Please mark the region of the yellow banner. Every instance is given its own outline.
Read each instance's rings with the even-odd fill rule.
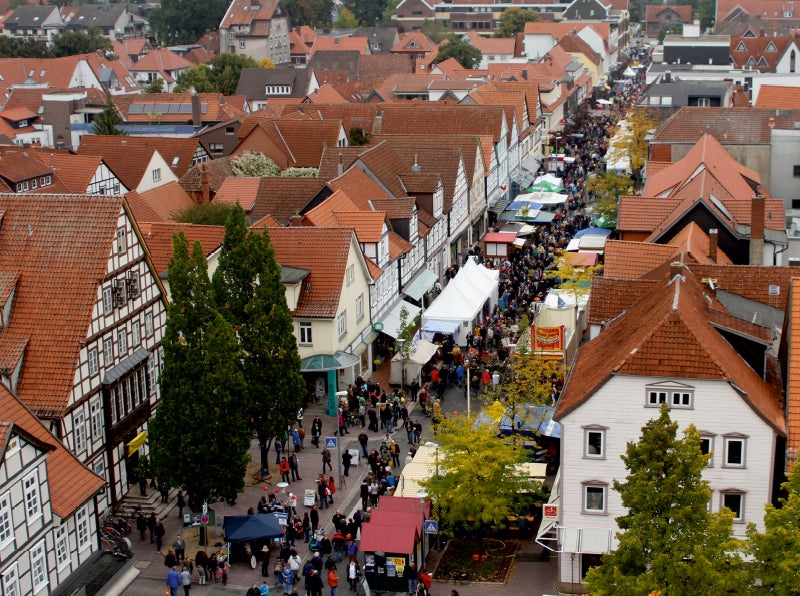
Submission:
[[[532,325],[531,331],[533,339],[533,344],[532,349],[535,351],[562,351],[564,348],[564,326],[552,327],[544,327]]]
[[[146,431],[142,431],[131,441],[127,445],[127,455],[129,456],[136,452],[140,447],[144,445],[146,441],[147,435]]]

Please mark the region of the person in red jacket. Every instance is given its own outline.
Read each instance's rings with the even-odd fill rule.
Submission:
[[[281,460],[279,465],[279,469],[283,482],[290,483],[290,471],[291,469],[288,460],[284,455]]]

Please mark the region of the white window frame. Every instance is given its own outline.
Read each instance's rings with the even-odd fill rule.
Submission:
[[[104,367],[108,367],[112,365],[114,359],[114,355],[113,344],[114,344],[113,337],[106,337],[103,341],[103,347]]]
[[[38,473],[38,468],[26,476],[23,480],[23,484],[24,502],[26,515],[26,519],[29,524],[42,516],[42,508],[41,497]]]
[[[646,386],[645,403],[645,407],[655,408],[659,408],[663,402],[671,408],[678,409],[693,409],[694,397],[694,388],[681,384],[675,384],[675,382],[667,384],[656,384]]]
[[[159,182],[161,179],[161,169],[159,168],[154,168],[152,171],[152,181],[155,182]]]
[[[586,514],[601,515],[606,515],[608,506],[607,500],[608,498],[608,485],[604,482],[595,480],[593,481],[588,481],[583,483],[582,508],[582,512]],[[598,489],[601,491],[602,499],[602,507],[599,509],[591,509],[588,507],[589,499],[589,492],[591,488],[593,492]]]
[[[122,356],[127,353],[128,349],[127,342],[127,330],[123,328],[117,331],[117,346],[119,355]]]
[[[733,434],[723,435],[724,449],[724,453],[722,467],[729,468],[746,468],[747,446],[747,436],[739,433],[731,433]],[[741,443],[741,462],[737,463],[730,463],[730,445],[733,443]]]
[[[735,511],[731,509],[734,514],[734,523],[745,523],[745,491],[733,489],[727,489],[720,491],[720,508],[727,507],[730,509],[726,503],[726,497],[734,496],[739,497],[739,511],[738,516]]]
[[[363,305],[364,301],[363,297],[363,293],[357,296],[355,303],[356,321],[359,322],[364,319],[364,309]]]
[[[132,321],[131,325],[132,347],[138,347],[141,343],[141,336],[140,323],[137,321]]]
[[[93,471],[100,477],[106,480],[106,471],[105,462],[102,456],[94,463],[92,467]]]
[[[13,522],[10,491],[9,491],[0,496],[0,549],[12,543],[15,537],[15,530]]]
[[[104,287],[102,293],[103,314],[107,315],[113,313],[114,304],[113,299],[113,293],[111,287]]]
[[[156,352],[153,352],[148,359],[148,368],[149,394],[154,396],[158,381],[158,368],[156,359],[157,357]]]
[[[338,315],[337,320],[338,337],[340,339],[346,335],[347,331],[347,323],[346,310]]]
[[[584,434],[584,450],[583,457],[591,459],[606,459],[606,447],[607,427],[597,425],[583,426]],[[598,435],[600,438],[600,452],[596,453],[590,452],[590,448],[591,444],[590,440],[593,435]]]
[[[313,340],[312,323],[308,322],[299,322],[299,345],[313,345]]]
[[[708,451],[707,451],[710,455],[708,462],[708,467],[713,467],[714,455],[714,450],[715,434],[705,432],[701,432],[701,453],[703,450],[702,443],[707,441],[708,445]]]
[[[86,419],[85,412],[80,411],[75,414],[73,421],[74,427],[73,431],[74,435],[74,443],[75,453],[79,455],[83,453],[86,450],[87,444]]]
[[[18,563],[15,562],[14,564],[10,566],[4,571],[2,576],[3,596],[20,596],[22,595],[19,576]]]
[[[31,570],[31,578],[33,589],[33,593],[37,593],[47,586],[48,580],[47,566],[45,544],[45,539],[41,539],[29,552]]]
[[[60,571],[70,563],[69,541],[68,539],[67,526],[62,524],[54,529],[54,542],[56,557],[56,565],[58,570]]]
[[[147,313],[144,315],[145,329],[145,336],[149,337],[153,334],[154,330],[153,317],[153,313]]]
[[[90,404],[91,432],[92,439],[95,440],[102,438],[103,428],[103,415],[102,404],[100,400],[96,400]]]
[[[121,253],[127,251],[127,245],[126,230],[123,226],[117,230],[116,234],[117,248],[117,253]]]
[[[88,506],[84,506],[76,512],[76,530],[78,551],[81,552],[91,546],[91,541],[89,519]]]
[[[93,348],[88,351],[88,371],[90,376],[96,375],[99,371],[99,366],[98,353],[96,348]]]

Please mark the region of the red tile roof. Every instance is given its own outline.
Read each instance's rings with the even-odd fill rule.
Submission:
[[[751,145],[770,145],[770,119],[777,128],[793,128],[795,121],[800,121],[800,110],[786,110],[779,113],[772,109],[745,107],[682,107],[659,128],[651,140],[651,144],[671,144],[675,143],[694,144],[705,134],[710,134],[722,144]]]
[[[127,199],[136,221],[165,222],[173,220],[178,213],[192,207],[195,203],[176,180],[141,193],[134,191],[128,192]],[[152,219],[153,215],[157,219]]]
[[[274,246],[276,260],[282,265],[300,268],[312,271],[304,282],[311,284],[312,290],[301,292],[297,307],[293,313],[294,317],[322,318],[331,319],[336,316],[339,306],[346,268],[354,232],[351,228],[337,227],[300,227],[269,228],[268,232]]]
[[[666,268],[667,274],[658,279],[653,291],[647,292],[593,340],[583,346],[578,355],[556,409],[555,419],[560,419],[589,399],[613,374],[653,377],[710,379],[730,382],[741,390],[740,395],[755,413],[783,436],[786,426],[780,402],[781,389],[764,381],[742,358],[712,325],[703,287],[688,268],[682,267],[681,275],[673,276],[670,268]],[[721,304],[712,301],[714,309],[725,311]],[[639,283],[634,281],[619,281],[628,284]]]
[[[33,154],[45,167],[52,167],[53,174],[61,181],[70,193],[83,194],[89,191],[90,185],[102,162],[102,158],[98,156],[85,156],[62,153],[48,153],[39,151]],[[39,192],[54,192],[46,187]]]
[[[152,93],[146,94],[119,96],[113,96],[113,101],[123,118],[127,122],[183,122],[190,123],[192,119],[191,105],[193,96],[189,93]],[[219,93],[200,93],[199,96],[201,104],[201,118],[203,123],[220,122],[244,116],[243,104],[239,96],[226,97]]]
[[[19,273],[19,278],[9,325],[0,338],[0,354],[14,353],[21,342],[28,342],[16,394],[42,418],[57,418],[63,415],[70,401],[82,341],[86,339],[98,293],[98,285],[105,275],[124,200],[120,196],[74,195],[1,194],[0,210],[4,211],[3,224],[0,228],[0,271]]]
[[[774,85],[761,85],[759,89],[758,96],[755,103],[755,107],[759,108],[800,110],[800,88],[796,87],[786,87]]]
[[[739,69],[748,68],[746,69],[768,72],[775,70],[779,60],[791,42],[792,38],[786,37],[752,37],[730,36],[730,55],[733,62],[733,67]]]
[[[787,423],[787,470],[796,463],[800,446],[800,315],[800,279],[791,279],[791,283],[782,340],[785,345],[781,350],[785,352],[786,366],[785,372]]]
[[[243,139],[233,153],[237,154],[248,150],[259,151],[274,160],[281,168],[292,167],[319,167],[324,146],[337,146],[341,130],[341,122],[304,119],[282,119],[261,122]]]
[[[214,202],[235,205],[238,201],[246,213],[251,211],[255,203],[260,183],[261,178],[257,177],[238,177],[232,176],[225,179],[217,192]]]
[[[160,276],[165,274],[173,254],[173,237],[182,230],[191,247],[195,242],[200,242],[204,253],[207,258],[221,247],[225,233],[225,226],[215,226],[168,222],[147,222],[139,224],[140,231],[149,251],[155,271]]]
[[[325,50],[330,51],[339,51],[356,50],[361,56],[369,53],[368,37],[326,37],[318,36],[312,45],[310,57],[312,57],[316,52]]]

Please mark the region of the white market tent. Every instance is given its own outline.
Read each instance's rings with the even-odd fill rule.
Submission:
[[[464,345],[465,337],[462,337],[461,328],[470,329],[481,313],[483,306],[488,300],[491,308],[497,304],[499,271],[489,269],[479,263],[472,257],[459,271],[455,278],[448,284],[429,308],[422,313],[421,336],[427,340],[432,340],[435,333],[439,332],[450,333],[458,345]]]
[[[533,192],[520,194],[515,197],[514,201],[521,201],[533,203],[538,203],[541,205],[556,205],[565,203],[569,197],[568,195],[552,192]]]
[[[421,382],[420,376],[423,367],[434,355],[438,349],[437,345],[421,338],[405,362],[405,383],[409,385],[414,378]],[[402,380],[402,357],[399,352],[392,358],[390,374],[390,384],[400,384]]]
[[[438,445],[432,443],[423,443],[419,447],[412,461],[404,466],[401,474],[396,484],[395,496],[417,497],[418,492],[423,489],[420,483],[428,480],[436,474]]]

